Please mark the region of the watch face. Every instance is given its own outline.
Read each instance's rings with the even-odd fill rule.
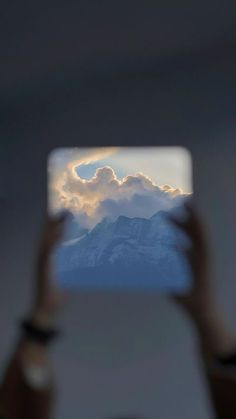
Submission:
[[[189,245],[187,237],[171,224],[168,218],[168,212],[174,212],[177,217],[186,217],[183,204],[192,197],[192,163],[190,153],[182,147],[147,147],[141,148],[110,147],[106,148],[83,148],[55,149],[48,158],[48,203],[50,213],[56,213],[67,208],[69,212],[63,239],[53,255],[53,267],[57,280],[61,286],[77,288],[110,290],[153,290],[182,292],[192,284],[186,260],[178,249]]]
[[[26,362],[28,363],[23,363],[23,371],[24,377],[27,383],[28,384],[33,388],[37,390],[44,389],[48,388],[50,386],[52,379],[52,373],[48,365],[38,366],[33,363]]]

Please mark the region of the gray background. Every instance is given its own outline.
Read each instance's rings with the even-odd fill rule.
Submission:
[[[48,151],[59,146],[140,145],[184,145],[192,152],[194,167],[194,186],[197,205],[205,219],[211,243],[216,295],[229,322],[236,328],[235,304],[236,294],[235,269],[236,227],[235,158],[236,149],[235,136],[235,66],[236,14],[234,1],[216,3],[207,0],[195,2],[114,2],[108,1],[65,3],[56,2],[36,3],[19,2],[3,4],[1,47],[2,55],[0,85],[1,128],[0,179],[0,263],[1,268],[0,327],[2,332],[0,360],[2,368],[8,352],[17,335],[17,321],[27,310],[34,272],[33,261],[39,233],[46,209],[46,162]],[[56,345],[53,351],[59,394],[55,417],[59,419],[77,418],[102,419],[113,414],[132,413],[152,419],[203,419],[212,417],[212,412],[197,350],[197,340],[192,326],[182,313],[165,298],[159,295],[129,294],[73,294],[61,319],[66,334]]]

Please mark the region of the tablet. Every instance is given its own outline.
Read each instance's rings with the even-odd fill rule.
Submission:
[[[178,217],[185,217],[184,202],[192,198],[192,162],[190,152],[182,147],[102,147],[100,148],[62,148],[53,150],[48,157],[48,204],[50,213],[55,214],[65,209],[69,211],[62,240],[55,250],[52,261],[56,280],[63,287],[92,290],[151,290],[181,293],[191,286],[191,275],[183,254],[179,249],[191,245],[188,238],[169,222],[168,214],[171,210]]]

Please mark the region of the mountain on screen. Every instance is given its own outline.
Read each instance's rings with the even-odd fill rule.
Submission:
[[[169,223],[165,211],[159,211],[150,218],[131,218],[124,216],[120,216],[114,221],[105,218],[90,231],[82,230],[77,226],[77,237],[73,232],[72,239],[64,242],[56,252],[55,259],[57,273],[59,280],[63,285],[74,286],[104,288],[124,287],[133,288],[145,288],[180,291],[189,285],[189,273],[183,257],[176,251],[176,247],[187,245],[185,237]]]

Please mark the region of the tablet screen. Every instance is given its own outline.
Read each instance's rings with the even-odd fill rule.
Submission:
[[[178,248],[189,245],[187,238],[168,221],[168,211],[174,211],[180,218],[185,216],[183,205],[192,196],[192,162],[190,153],[184,147],[102,147],[100,148],[73,148],[57,149],[50,153],[48,160],[48,204],[50,213],[56,213],[67,208],[69,212],[62,241],[58,246],[53,257],[53,267],[56,279],[63,287],[107,290],[108,289],[117,290],[140,289],[182,292],[191,285],[191,277],[185,260]]]

